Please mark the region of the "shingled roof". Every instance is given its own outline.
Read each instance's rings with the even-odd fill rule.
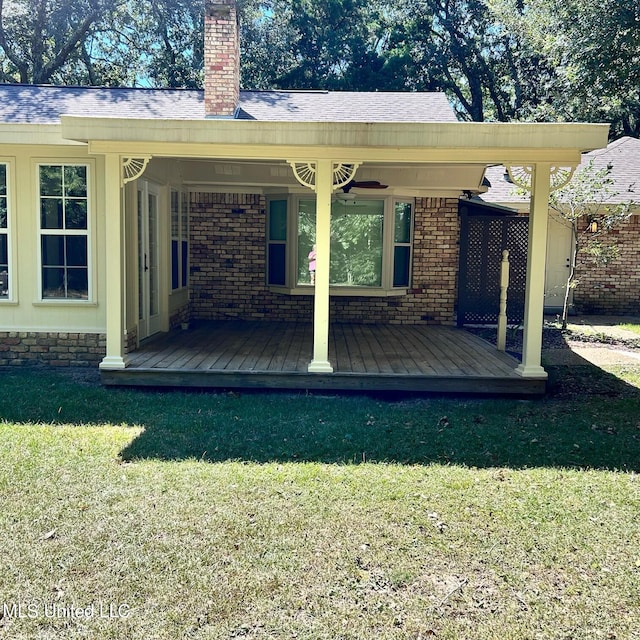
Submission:
[[[611,189],[617,194],[608,201],[612,204],[632,201],[640,202],[640,140],[629,137],[623,137],[609,144],[606,148],[600,149],[583,154],[580,167],[586,167],[593,159],[594,167],[597,171],[611,165],[611,176],[614,182]],[[491,188],[485,193],[481,195],[482,200],[487,202],[518,205],[516,204],[528,202],[528,197],[515,194],[516,187],[505,179],[505,168],[501,165],[487,168],[486,177],[491,184]]]
[[[63,87],[44,85],[0,85],[0,123],[58,124],[62,115],[151,119],[205,120],[204,92],[199,90],[163,89]],[[443,93],[378,92],[372,93],[311,91],[242,91],[236,117],[243,120],[330,122],[456,122],[455,114]]]

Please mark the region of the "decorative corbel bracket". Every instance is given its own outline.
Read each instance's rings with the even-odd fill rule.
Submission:
[[[316,181],[316,162],[298,162],[290,161],[289,163],[298,182],[303,186],[311,189],[315,192],[317,188]],[[356,171],[361,163],[333,163],[333,179],[332,190],[334,191],[345,186],[355,177]]]
[[[132,157],[122,158],[122,177],[121,181],[123,186],[132,181],[140,177],[144,172],[152,156],[143,156],[134,158]]]
[[[533,176],[535,168],[531,165],[525,166],[518,166],[506,165],[506,169],[508,173],[510,181],[518,187],[527,191],[531,191]],[[560,189],[568,184],[576,171],[576,167],[568,166],[563,167],[553,166],[550,172],[550,190],[553,191]]]

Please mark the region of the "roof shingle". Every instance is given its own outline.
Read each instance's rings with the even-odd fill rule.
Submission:
[[[200,90],[127,88],[60,87],[44,85],[0,85],[0,123],[58,124],[62,115],[151,119],[204,120],[204,93]],[[373,93],[306,91],[242,91],[237,118],[243,119],[269,121],[348,122],[456,122],[455,114],[443,93],[419,93],[379,92]]]

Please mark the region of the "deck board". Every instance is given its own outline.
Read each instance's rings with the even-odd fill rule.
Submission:
[[[517,361],[476,336],[456,328],[418,325],[379,325],[336,323],[330,327],[329,356],[334,374],[310,374],[307,370],[313,351],[313,329],[310,323],[227,321],[194,323],[191,329],[172,332],[146,342],[130,355],[127,369],[115,371],[101,371],[104,384],[152,386],[243,387],[345,390],[393,390],[498,394],[539,395],[544,392],[544,380],[523,378],[515,372]]]

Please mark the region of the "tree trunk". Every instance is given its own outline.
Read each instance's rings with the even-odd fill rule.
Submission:
[[[563,304],[561,329],[566,331],[568,320],[568,312],[570,292],[574,286],[576,269],[577,267],[578,244],[577,237],[577,231],[573,225],[572,230],[573,240],[574,244],[570,262],[570,272],[566,284]]]

